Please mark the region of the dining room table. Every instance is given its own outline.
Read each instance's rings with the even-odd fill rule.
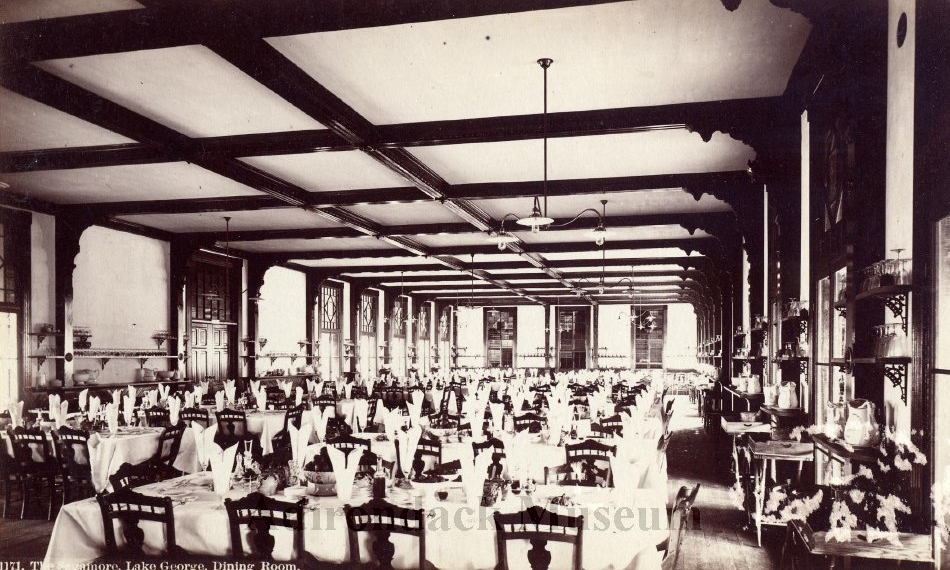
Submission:
[[[562,515],[584,515],[583,567],[592,570],[626,568],[659,568],[656,546],[669,535],[665,490],[646,489],[623,493],[613,488],[540,485],[531,494],[507,492],[491,507],[472,506],[461,483],[445,483],[445,500],[439,500],[434,493],[394,483],[387,490],[387,501],[402,506],[426,510],[426,559],[435,568],[464,568],[472,570],[489,570],[497,567],[496,533],[492,516],[495,511],[506,513],[522,511],[537,504]],[[224,495],[214,492],[211,472],[201,472],[137,488],[142,494],[172,498],[177,545],[191,554],[226,558],[232,554],[224,498],[238,499],[253,491],[255,486],[237,482]],[[56,520],[44,562],[48,568],[75,567],[103,556],[106,547],[100,509],[94,498],[65,504]],[[349,498],[306,495],[303,548],[318,560],[336,564],[348,562],[348,536],[342,506],[358,506],[371,499],[370,479],[358,480]],[[418,543],[407,536],[392,535],[396,551],[394,568],[412,568],[417,565]],[[163,550],[165,537],[157,522],[143,521],[146,553],[156,554]],[[279,561],[292,559],[292,533],[289,529],[273,527],[275,541],[274,558]],[[571,557],[560,549],[569,546],[551,542],[552,569],[569,568]],[[527,543],[512,543],[508,551],[509,560],[526,561]],[[368,533],[359,534],[362,559],[369,558]],[[275,495],[289,502],[298,500],[297,492],[291,496]],[[460,546],[464,544],[464,556],[460,558]],[[116,539],[122,544],[121,532]]]

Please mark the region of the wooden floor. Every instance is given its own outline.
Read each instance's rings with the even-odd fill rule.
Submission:
[[[754,533],[740,530],[745,516],[732,505],[728,492],[732,482],[729,472],[729,459],[724,450],[719,455],[713,441],[704,433],[695,406],[684,396],[677,396],[671,429],[675,432],[668,449],[668,454],[671,497],[681,485],[702,484],[696,504],[700,511],[700,528],[693,528],[685,537],[680,567],[687,569],[720,570],[765,570],[778,567],[784,529],[766,529],[763,548],[757,547]],[[0,520],[0,562],[7,560],[30,561],[43,559],[53,524],[44,520]],[[24,563],[21,570],[30,570]]]

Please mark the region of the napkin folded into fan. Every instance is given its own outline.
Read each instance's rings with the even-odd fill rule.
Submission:
[[[165,384],[159,384],[157,387],[159,396],[159,400],[167,400],[170,394],[170,386]]]
[[[182,404],[181,400],[177,397],[171,397],[167,399],[167,405],[169,412],[169,419],[170,425],[174,426],[179,423]]]
[[[295,405],[298,406],[303,402],[303,397],[304,393],[303,388],[299,386],[295,388]]]
[[[335,386],[337,397],[340,398],[344,394],[345,380],[344,378],[338,378],[335,382]]]
[[[142,407],[146,409],[156,406],[158,402],[159,395],[157,390],[148,390],[143,394],[142,401]]]
[[[365,430],[367,426],[368,406],[368,400],[361,398],[354,400],[353,408],[353,412],[350,419],[350,424],[354,432],[361,432]]]
[[[527,478],[529,475],[529,466],[533,459],[532,455],[531,446],[533,436],[526,430],[514,434],[507,432],[501,432],[497,434],[498,438],[504,443],[505,455],[505,461],[508,474],[512,479],[517,478]]]
[[[607,393],[602,390],[598,390],[598,391],[588,395],[588,401],[590,416],[592,419],[597,418],[605,412],[607,408]]]
[[[323,388],[324,384],[323,380],[317,381],[307,378],[306,383],[308,392],[314,394],[319,397],[323,392]]]
[[[121,400],[123,389],[112,390],[111,395],[112,403],[117,405],[121,405]]]
[[[134,422],[135,395],[125,395],[123,401],[123,407],[122,411],[123,415],[126,425],[132,426]]]
[[[492,416],[492,422],[493,430],[497,432],[503,430],[504,410],[504,404],[500,402],[497,403],[491,402],[489,404]]]
[[[191,432],[194,439],[197,459],[200,469],[206,468],[209,462],[210,455],[216,450],[212,446],[217,447],[214,441],[217,430],[217,424],[212,424],[207,428],[203,428],[200,423],[194,422],[191,426]]]
[[[68,402],[62,401],[60,396],[56,394],[51,394],[48,396],[49,416],[57,429],[61,427],[65,424],[68,408]]]
[[[229,404],[235,402],[236,392],[236,386],[234,380],[226,380],[224,384],[224,394]]]
[[[515,415],[520,415],[523,409],[528,394],[526,389],[518,389],[520,390],[515,390],[511,397],[513,409]]]
[[[99,397],[95,396],[88,397],[87,412],[87,417],[88,421],[93,422],[98,414],[100,409],[100,401]]]
[[[11,422],[14,428],[23,426],[22,417],[22,413],[24,402],[19,400],[17,403],[12,403],[8,406],[8,410],[10,414],[11,418]]]
[[[258,380],[250,380],[250,391],[252,394],[256,394],[259,392],[260,386],[260,381]]]
[[[336,491],[338,499],[343,500],[351,500],[357,470],[364,451],[362,447],[356,447],[348,453],[331,446],[327,446],[326,450],[331,463],[336,481]]]
[[[225,396],[224,392],[219,391],[215,393],[215,399],[216,411],[220,412],[224,410],[225,406]]]
[[[396,444],[396,448],[399,460],[399,465],[405,478],[409,476],[422,433],[421,427],[414,426],[405,431],[397,431],[395,440]]]
[[[235,458],[239,444],[235,444],[223,451],[217,444],[212,443],[210,454],[208,458],[212,474],[213,486],[215,493],[219,495],[224,495],[230,490],[231,478],[233,471]]]
[[[395,442],[399,433],[401,432],[401,428],[405,425],[406,421],[399,408],[396,408],[392,410],[387,410],[385,406],[379,405],[377,409],[378,411],[382,407],[383,415],[383,421],[384,429],[390,441]]]
[[[285,380],[278,380],[278,385],[280,389],[285,393],[285,397],[289,399],[293,391],[293,382]]]
[[[118,430],[119,404],[111,403],[105,406],[105,415],[108,427],[111,437],[116,437]]]
[[[461,475],[463,487],[465,490],[467,500],[470,506],[477,506],[480,502],[483,491],[484,482],[488,475],[487,470],[492,461],[492,452],[489,450],[482,451],[476,457],[471,446],[465,445],[460,450],[459,459],[461,467]]]
[[[86,412],[88,405],[88,389],[84,389],[79,392],[78,403],[81,412]]]
[[[258,387],[260,388],[251,391],[256,401],[258,410],[266,410],[267,404],[267,397],[266,388],[262,387]]]
[[[432,404],[437,413],[441,410],[441,406],[445,391],[442,389],[433,387],[429,392],[432,399]]]
[[[308,457],[312,456],[315,451],[319,449],[320,445],[309,443],[314,430],[313,426],[308,423],[304,423],[299,429],[289,424],[288,430],[291,446],[292,458],[296,466],[302,467],[306,462]]]
[[[311,430],[316,433],[319,441],[324,442],[326,437],[327,425],[328,420],[331,414],[335,414],[335,410],[329,407],[325,408],[318,406],[310,410],[311,423],[305,424],[311,426]]]
[[[421,410],[422,406],[420,401],[406,401],[405,403],[410,419],[410,425],[415,426],[420,426]],[[420,393],[417,391],[413,391],[413,395]],[[414,400],[418,398],[413,398]],[[421,400],[421,398],[417,399]]]

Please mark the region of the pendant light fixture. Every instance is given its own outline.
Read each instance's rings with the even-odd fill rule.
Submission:
[[[511,213],[505,215],[502,219],[498,230],[489,231],[489,240],[497,244],[499,249],[503,250],[510,244],[520,242],[519,238],[505,229],[505,222],[510,218],[514,218],[516,224],[529,229],[533,233],[538,233],[543,229],[551,227],[564,227],[575,221],[585,213],[592,212],[597,215],[599,219],[596,228],[591,232],[597,246],[602,246],[607,238],[607,231],[604,221],[606,200],[601,200],[603,207],[603,212],[598,212],[592,208],[585,209],[569,221],[561,224],[554,224],[554,219],[548,215],[548,70],[554,60],[550,58],[542,58],[537,61],[543,71],[543,171],[542,194],[534,196],[531,214],[527,216],[521,216]]]

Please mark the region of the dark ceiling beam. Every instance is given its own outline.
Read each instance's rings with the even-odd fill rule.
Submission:
[[[471,290],[471,284],[466,282],[459,282],[451,285],[414,285],[410,283],[405,284],[407,289],[415,292],[438,291],[462,291]],[[692,282],[679,279],[671,279],[662,281],[635,283],[635,289],[638,291],[644,288],[655,287],[676,287],[682,284]],[[549,289],[563,287],[561,283],[550,280],[542,283],[521,283],[517,285],[525,290],[540,289]],[[585,280],[568,277],[567,280],[573,283],[575,288],[596,289],[599,283],[595,280]],[[618,285],[616,280],[605,281],[605,288],[609,289],[626,290],[629,286],[626,281]],[[485,291],[483,283],[475,282],[476,291],[481,286]],[[389,282],[388,286],[399,286],[398,283]]]
[[[8,152],[0,153],[0,172],[6,173],[100,167],[107,166],[149,164],[171,162],[181,159],[176,153],[152,146],[138,143],[121,144],[53,149]]]
[[[730,212],[716,213],[649,214],[625,216],[609,216],[604,219],[604,224],[608,231],[612,229],[671,225],[684,227],[693,234],[698,228],[717,235],[727,232],[736,233],[736,216]],[[353,237],[361,237],[367,234],[348,228],[302,228],[288,229],[234,231],[227,233],[222,231],[198,232],[191,234],[194,239],[205,240],[223,240],[230,236],[231,241],[261,241],[279,239],[315,239]],[[379,232],[381,236],[453,235],[477,233],[469,223],[420,224],[389,226],[380,227]],[[595,229],[600,218],[589,216],[580,218],[568,225],[569,219],[556,219],[554,225],[547,227],[544,232]],[[527,231],[524,227],[513,224],[505,228],[511,231]]]
[[[215,36],[223,38],[237,36],[257,38],[406,24],[610,3],[618,0],[523,0],[517,3],[495,0],[472,2],[468,0],[445,0],[437,3],[426,0],[401,0],[396,10],[389,0],[364,0],[360,2],[324,2],[316,10],[311,0],[233,0],[226,2],[172,2],[141,10],[127,10],[0,25],[0,53],[5,61],[15,60],[30,61],[200,44]]]
[[[710,258],[702,256],[679,256],[675,257],[638,258],[595,260],[552,260],[548,262],[553,268],[562,269],[594,267],[599,268],[605,265],[609,267],[624,266],[647,267],[657,265],[678,265],[684,268],[697,268],[705,270],[713,267],[713,263]],[[413,272],[442,270],[446,269],[443,265],[434,263],[420,265],[396,265],[385,267],[356,267],[352,266],[320,267],[320,271],[327,269],[346,276],[358,277],[366,273],[390,273],[398,276],[399,271],[405,271],[407,277],[411,276]],[[511,261],[487,261],[478,263],[476,268],[486,271],[528,269],[530,265],[525,261],[520,259]],[[295,255],[287,255],[288,259],[302,259]],[[468,271],[471,266],[466,263],[463,271]],[[509,274],[499,274],[499,278],[503,278]],[[644,271],[643,274],[652,274],[652,272]],[[540,277],[543,273],[533,274]],[[435,280],[442,277],[434,276]],[[574,275],[568,272],[568,276]]]
[[[577,179],[548,180],[547,196],[565,196],[589,194],[599,195],[620,192],[645,191],[670,188],[682,188],[698,199],[703,193],[736,192],[742,193],[754,190],[747,171],[720,171],[722,172],[669,174]],[[501,198],[532,197],[542,195],[544,190],[543,181],[473,183],[452,185],[448,192],[448,196],[453,199],[475,200]]]
[[[446,276],[433,276],[405,275],[401,276],[393,273],[392,280],[376,278],[378,282],[392,285],[402,282],[409,286],[418,286],[419,283],[440,282],[462,285],[469,282],[469,275],[461,274]],[[672,277],[684,279],[696,279],[705,276],[701,271],[692,270],[677,270],[657,272],[650,272],[649,275],[654,276]],[[546,275],[535,273],[506,273],[503,277],[506,281],[521,280],[533,280],[546,279]],[[606,271],[596,273],[597,277],[604,276],[604,278],[613,280],[631,277],[631,271]],[[633,277],[636,284],[649,284],[649,281],[639,281],[646,273],[635,273]],[[568,279],[572,278],[570,274],[566,274]],[[531,287],[530,283],[524,285]],[[431,287],[441,287],[441,285]]]
[[[607,247],[611,250],[633,250],[663,248],[678,248],[688,252],[696,251],[706,255],[721,255],[721,248],[717,239],[705,237],[701,238],[632,240],[608,242]],[[278,254],[294,259],[400,258],[405,256],[404,251],[383,249],[348,249],[340,251],[314,251],[286,253]],[[526,245],[522,247],[525,254],[542,254],[587,252],[596,250],[594,243],[582,242],[574,243],[557,243]],[[429,256],[466,256],[470,254],[481,255],[499,254],[499,250],[495,245],[477,246],[462,246],[436,247],[427,249]],[[600,266],[603,262],[599,259],[587,260],[590,266]],[[555,266],[556,262],[547,261]]]

